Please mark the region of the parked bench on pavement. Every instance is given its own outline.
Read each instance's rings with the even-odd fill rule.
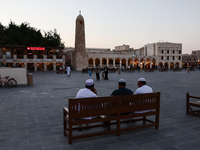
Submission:
[[[172,70],[174,71],[182,71],[182,68],[176,68],[174,69]]]
[[[125,72],[135,72],[135,68],[127,68],[126,67]]]
[[[143,94],[133,95],[113,96],[103,97],[81,98],[70,98],[68,101],[68,108],[64,107],[63,110],[63,117],[64,135],[68,137],[68,143],[71,144],[73,140],[77,139],[90,137],[97,136],[114,133],[119,137],[121,132],[126,131],[148,127],[154,126],[157,130],[159,127],[160,101],[160,92],[156,93]],[[80,132],[81,134],[74,133],[74,130],[80,130],[92,128],[97,128],[98,126],[98,130],[90,131],[92,132],[84,131]],[[126,127],[125,126],[121,127],[121,123],[136,122],[140,121],[140,123],[130,125]],[[96,117],[88,120],[81,118],[86,117]],[[146,117],[151,116],[151,119]]]
[[[62,73],[67,73],[65,69],[59,69],[58,71],[57,69],[57,74]]]
[[[145,72],[154,72],[154,69],[152,68],[147,68],[146,67]]]
[[[186,96],[186,113],[187,115],[191,115],[200,116],[200,97],[192,96],[188,94],[190,93],[187,93]]]
[[[168,68],[163,68],[158,70],[161,72],[168,71]]]

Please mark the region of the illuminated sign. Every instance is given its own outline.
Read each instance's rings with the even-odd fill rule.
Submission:
[[[27,50],[45,50],[45,47],[27,47]]]

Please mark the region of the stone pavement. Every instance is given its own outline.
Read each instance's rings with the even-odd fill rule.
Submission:
[[[54,72],[33,72],[33,86],[20,86],[13,88],[4,87],[0,88],[0,150],[32,150],[41,149],[52,150],[91,149],[115,150],[119,149],[150,150],[183,150],[200,149],[200,117],[186,116],[186,94],[188,91],[191,95],[200,96],[200,87],[199,80],[200,71],[193,71],[189,73],[185,70],[179,72],[167,71],[169,72],[143,72],[145,71],[130,73],[122,72],[121,76],[116,73],[108,73],[109,80],[104,80],[96,81],[94,73],[91,77],[87,74],[83,74],[80,72],[73,71],[70,77],[65,74],[57,74]],[[141,77],[145,77],[147,81],[147,85],[151,86],[155,92],[160,91],[161,93],[160,128],[158,131],[153,127],[125,132],[122,133],[120,137],[118,137],[114,134],[76,140],[73,141],[73,145],[68,145],[68,138],[63,135],[63,118],[62,110],[63,106],[67,106],[69,97],[74,97],[79,89],[84,87],[85,80],[92,77],[95,81],[95,86],[99,96],[106,96],[110,95],[112,91],[118,87],[117,83],[120,78],[124,78],[127,82],[127,87],[135,91],[137,87],[137,80]]]

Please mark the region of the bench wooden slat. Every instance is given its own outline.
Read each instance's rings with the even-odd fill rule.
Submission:
[[[122,131],[127,131],[140,128],[155,126],[157,130],[159,127],[160,100],[160,92],[156,92],[158,93],[153,93],[133,95],[113,96],[102,97],[82,98],[71,98],[67,101],[69,102],[68,109],[63,108],[63,115],[64,135],[68,137],[68,143],[72,145],[72,140],[75,139],[89,137],[106,134],[115,133],[118,137]],[[108,131],[103,130],[103,131],[95,133],[89,133],[82,135],[73,135],[73,130],[101,127],[106,125],[108,130],[112,124],[115,127]],[[132,122],[139,121],[143,121],[143,124],[141,125],[125,129],[121,127],[121,123],[127,122],[121,119],[135,118]],[[94,118],[89,120],[79,119],[81,118],[88,117],[103,116],[103,117]],[[151,116],[153,115],[155,116],[154,120],[147,119],[147,116]],[[141,113],[133,113],[139,111],[143,111],[148,109],[149,111]],[[88,126],[76,127],[82,124],[89,124]],[[101,122],[108,122],[105,124]],[[145,123],[148,122],[148,124]]]
[[[186,95],[186,114],[189,115],[189,114],[193,115],[200,116],[200,109],[197,108],[200,108],[200,101],[195,101],[190,99],[200,99],[200,97],[188,95],[190,94],[188,92]]]

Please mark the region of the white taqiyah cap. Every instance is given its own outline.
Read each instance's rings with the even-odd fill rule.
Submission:
[[[145,78],[139,78],[138,81],[146,81]]]
[[[120,83],[121,82],[127,82],[123,79],[120,79],[118,82]]]
[[[94,84],[94,83],[93,79],[87,79],[86,81],[86,85],[90,86]]]

